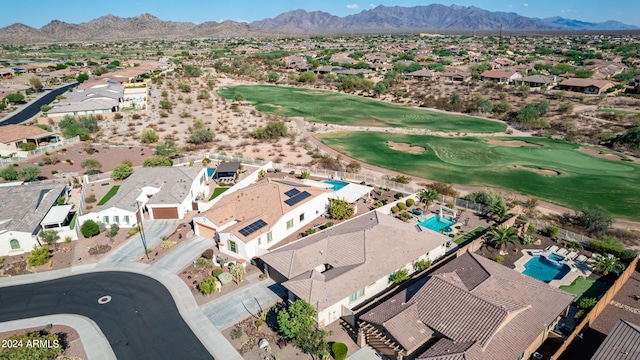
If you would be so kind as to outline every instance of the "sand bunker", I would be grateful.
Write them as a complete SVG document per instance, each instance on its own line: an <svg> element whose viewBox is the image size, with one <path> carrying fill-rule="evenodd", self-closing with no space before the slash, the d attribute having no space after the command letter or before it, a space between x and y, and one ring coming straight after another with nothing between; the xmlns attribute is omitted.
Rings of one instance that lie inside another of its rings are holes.
<svg viewBox="0 0 640 360"><path fill-rule="evenodd" d="M520 147L524 146L529 147L540 147L540 145L526 142L525 141L517 140L488 140L487 143L491 145L495 145L509 147Z"/></svg>
<svg viewBox="0 0 640 360"><path fill-rule="evenodd" d="M412 153L417 154L421 154L427 151L426 150L426 149L420 146L413 146L409 144L403 143L397 143L390 141L388 141L388 146L392 149L398 151L403 151Z"/></svg>
<svg viewBox="0 0 640 360"><path fill-rule="evenodd" d="M525 170L537 173L543 175L552 176L556 176L560 175L560 173L556 171L547 169L543 169L527 167L520 165L515 165L516 168Z"/></svg>
<svg viewBox="0 0 640 360"><path fill-rule="evenodd" d="M621 160L623 159L619 156L614 154L601 152L595 149L588 148L584 148L580 147L578 151L595 157L600 158L612 160Z"/></svg>

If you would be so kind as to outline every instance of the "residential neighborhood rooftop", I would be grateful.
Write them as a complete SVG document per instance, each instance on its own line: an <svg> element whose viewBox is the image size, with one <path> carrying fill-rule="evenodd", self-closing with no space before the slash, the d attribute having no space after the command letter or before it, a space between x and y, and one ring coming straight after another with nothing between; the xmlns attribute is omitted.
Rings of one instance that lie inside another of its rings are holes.
<svg viewBox="0 0 640 360"><path fill-rule="evenodd" d="M53 180L34 183L28 183L12 186L4 186L0 187L0 231L5 230L11 231L32 232L36 231L39 227L40 223L47 214L58 198L62 193L66 186L66 181L61 181Z"/></svg>

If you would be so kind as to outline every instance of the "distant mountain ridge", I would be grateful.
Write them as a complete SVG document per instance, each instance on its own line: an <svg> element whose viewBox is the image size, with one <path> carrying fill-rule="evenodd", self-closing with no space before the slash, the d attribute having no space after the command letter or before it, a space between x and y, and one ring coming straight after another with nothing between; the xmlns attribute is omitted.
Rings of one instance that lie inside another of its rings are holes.
<svg viewBox="0 0 640 360"><path fill-rule="evenodd" d="M420 30L497 30L501 28L508 31L563 30L635 30L639 27L612 20L600 23L593 23L557 17L542 19L524 17L512 12L492 12L471 6L430 4L425 6L405 7L397 6L389 7L381 5L349 16L339 17L326 12L316 11L295 10L283 13L277 16L250 23L227 21L219 23L214 21L202 23L164 21L150 14L144 14L130 18L124 18L108 15L80 24L71 24L55 20L39 29L18 23L0 29L0 43L19 44L78 41L104 41L150 39L177 39L207 37L259 36L288 33L321 33Z"/></svg>

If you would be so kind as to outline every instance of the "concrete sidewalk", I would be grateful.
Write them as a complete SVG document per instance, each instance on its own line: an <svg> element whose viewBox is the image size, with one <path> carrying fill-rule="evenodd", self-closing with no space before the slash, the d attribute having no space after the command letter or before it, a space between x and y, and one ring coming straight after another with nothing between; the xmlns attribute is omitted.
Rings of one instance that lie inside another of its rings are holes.
<svg viewBox="0 0 640 360"><path fill-rule="evenodd" d="M0 323L0 332L11 331L21 329L39 327L43 327L49 324L56 324L68 326L74 328L78 333L80 337L82 345L88 358L94 360L115 360L116 358L108 341L96 323L87 317L73 314L57 314L51 315L17 320Z"/></svg>
<svg viewBox="0 0 640 360"><path fill-rule="evenodd" d="M286 296L286 291L280 284L276 284L272 279L258 280L258 274L244 280L251 282L251 285L247 286L207 304L202 306L202 311L214 325L220 329L224 329L244 319L249 316L256 314L260 309L265 310L274 304L281 298Z"/></svg>
<svg viewBox="0 0 640 360"><path fill-rule="evenodd" d="M161 268L175 274L190 263L196 258L200 256L205 250L215 245L214 241L199 236L195 236L172 249L169 253L164 256L150 265L151 269Z"/></svg>
<svg viewBox="0 0 640 360"><path fill-rule="evenodd" d="M140 256L144 255L144 251L141 239L141 233L136 234L138 235L133 236L124 244L113 251L99 262L102 263L112 263L133 262ZM174 229L177 223L177 220L158 220L154 221L143 221L143 229L148 249L161 241L163 237L169 235Z"/></svg>

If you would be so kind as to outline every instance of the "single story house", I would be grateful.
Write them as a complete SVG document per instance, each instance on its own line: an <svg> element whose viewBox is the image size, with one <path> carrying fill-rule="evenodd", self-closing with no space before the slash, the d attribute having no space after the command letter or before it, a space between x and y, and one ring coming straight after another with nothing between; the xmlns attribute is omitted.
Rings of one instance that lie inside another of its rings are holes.
<svg viewBox="0 0 640 360"><path fill-rule="evenodd" d="M589 94L601 94L614 85L608 80L600 80L584 78L569 78L558 84L557 89L578 92Z"/></svg>
<svg viewBox="0 0 640 360"><path fill-rule="evenodd" d="M33 183L12 183L0 185L0 256L7 256L18 255L30 252L34 246L39 245L37 235L42 229L42 222L52 210L57 211L55 204L58 198L65 195L66 181L53 180Z"/></svg>
<svg viewBox="0 0 640 360"><path fill-rule="evenodd" d="M124 101L124 87L117 85L108 83L85 89L76 89L75 91L65 93L66 99L63 99L58 102L53 104L53 108L46 113L50 116L55 117L69 115L75 115L73 116L116 112L119 111Z"/></svg>
<svg viewBox="0 0 640 360"><path fill-rule="evenodd" d="M624 320L619 320L595 353L591 358L591 360L621 360L640 359L640 326L628 322Z"/></svg>
<svg viewBox="0 0 640 360"><path fill-rule="evenodd" d="M114 196L103 205L95 208L90 212L79 217L80 224L89 219L107 224L117 224L121 227L131 228L144 219L146 213L150 220L167 219L183 219L188 211L194 210L194 204L197 198L205 198L209 193L207 169L203 167L143 167L135 170L133 174L124 180Z"/></svg>
<svg viewBox="0 0 640 360"><path fill-rule="evenodd" d="M520 79L519 81L521 84L525 84L532 88L538 88L543 86L547 86L547 88L551 88L557 84L557 77L554 75L530 75L532 76L527 76Z"/></svg>
<svg viewBox="0 0 640 360"><path fill-rule="evenodd" d="M522 78L521 74L515 71L487 70L480 75L482 81L489 81L503 83L511 83Z"/></svg>
<svg viewBox="0 0 640 360"><path fill-rule="evenodd" d="M329 199L333 192L324 188L311 186L292 181L264 179L259 181L222 198L213 208L193 219L195 234L201 236L215 240L221 253L237 258L248 260L266 253L286 237L304 230L318 217L325 213L329 204Z"/></svg>
<svg viewBox="0 0 640 360"><path fill-rule="evenodd" d="M432 80L438 77L438 75L432 71L427 69L422 69L409 73L405 74L406 77L409 77L417 79L426 80Z"/></svg>
<svg viewBox="0 0 640 360"><path fill-rule="evenodd" d="M503 360L528 359L544 341L561 316L566 314L576 295L570 294L476 254L467 252L434 271L429 277L405 289L359 317L359 328L362 332L360 341L364 341L389 357L431 360L452 359L481 360Z"/></svg>
<svg viewBox="0 0 640 360"><path fill-rule="evenodd" d="M281 283L288 290L290 299L298 298L303 299L316 307L318 314L317 322L322 326L330 324L342 316L352 315L352 309L389 287L392 274L405 268L409 273L414 273L414 262L424 259L434 261L444 255L447 249L446 244L450 239L444 235L412 225L375 210L272 251L261 257L265 264L265 269L274 280Z"/></svg>
<svg viewBox="0 0 640 360"><path fill-rule="evenodd" d="M446 81L457 82L466 82L471 80L473 76L469 72L457 69L458 70L454 70L446 71L440 74L440 77Z"/></svg>
<svg viewBox="0 0 640 360"><path fill-rule="evenodd" d="M19 146L23 143L30 142L38 146L44 142L56 142L60 141L60 134L57 132L50 132L35 126L15 125L12 124L0 126L0 155L8 156L11 152L21 151Z"/></svg>

